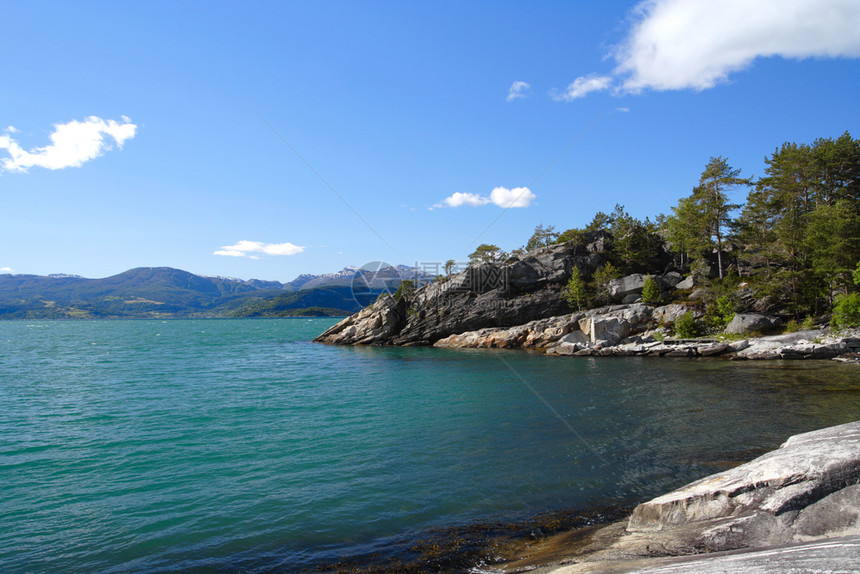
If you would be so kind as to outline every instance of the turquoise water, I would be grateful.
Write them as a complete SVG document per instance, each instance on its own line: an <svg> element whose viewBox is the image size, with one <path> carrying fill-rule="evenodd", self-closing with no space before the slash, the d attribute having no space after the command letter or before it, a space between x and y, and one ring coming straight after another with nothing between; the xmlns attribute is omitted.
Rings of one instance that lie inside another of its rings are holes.
<svg viewBox="0 0 860 574"><path fill-rule="evenodd" d="M75 321L1 322L0 333L0 569L4 572L155 572L170 571L257 572L292 571L372 549L384 553L392 542L433 527L528 516L545 510L636 503L723 467L723 460L742 460L777 445L792 433L860 419L860 377L855 366L830 363L738 363L692 360L556 358L511 351L333 347L310 343L333 319L291 320Z"/></svg>

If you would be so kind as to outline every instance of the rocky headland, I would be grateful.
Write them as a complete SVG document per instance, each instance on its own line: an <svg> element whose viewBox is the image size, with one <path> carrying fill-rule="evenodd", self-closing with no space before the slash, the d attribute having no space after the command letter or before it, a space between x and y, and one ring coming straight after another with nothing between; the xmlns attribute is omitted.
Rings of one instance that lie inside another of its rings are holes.
<svg viewBox="0 0 860 574"><path fill-rule="evenodd" d="M605 290L612 304L573 313L562 291L574 267L589 278L605 261L604 250L611 238L605 232L591 232L581 244L565 243L511 257L502 263L476 265L397 297L387 296L338 323L316 338L317 342L352 345L373 345L432 346L451 348L523 348L560 356L728 357L734 359L830 359L838 357L855 359L860 349L860 330L833 332L826 326L773 335L786 324L783 316L763 314L750 289L741 281L735 297L740 307L719 337L679 338L671 336L673 324L688 312L701 319L701 290L694 279L671 270L654 277L666 298L673 302L664 305L644 304L641 297L646 275L634 274L610 281Z"/></svg>

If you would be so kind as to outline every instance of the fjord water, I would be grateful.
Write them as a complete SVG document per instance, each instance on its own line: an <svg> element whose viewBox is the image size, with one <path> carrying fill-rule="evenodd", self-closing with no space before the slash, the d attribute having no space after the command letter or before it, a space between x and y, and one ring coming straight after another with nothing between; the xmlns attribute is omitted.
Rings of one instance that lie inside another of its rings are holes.
<svg viewBox="0 0 860 574"><path fill-rule="evenodd" d="M70 321L0 322L0 569L6 572L294 571L350 554L378 550L432 527L529 516L545 510L638 502L776 446L791 434L860 418L860 377L855 366L826 363L739 363L686 360L555 358L514 351L334 347L310 343L333 319L278 320Z"/></svg>

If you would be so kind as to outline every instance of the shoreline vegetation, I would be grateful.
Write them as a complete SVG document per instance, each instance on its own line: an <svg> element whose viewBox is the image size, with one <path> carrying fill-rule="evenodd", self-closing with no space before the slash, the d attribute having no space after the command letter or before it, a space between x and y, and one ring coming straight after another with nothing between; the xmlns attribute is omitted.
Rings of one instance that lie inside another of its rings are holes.
<svg viewBox="0 0 860 574"><path fill-rule="evenodd" d="M689 196L681 198L670 214L639 221L618 204L612 214L598 212L587 226L559 232L539 224L525 245L508 253L495 245L481 244L470 256L470 266L456 273L453 260L444 264L446 274L425 285L404 280L399 289L323 333L316 341L337 344L380 345L458 345L456 337L486 329L507 329L586 312L585 319L542 330L520 330L523 341L492 339L474 346L545 348L560 342L598 351L611 347L664 340L770 335L819 330L809 341L860 325L860 142L846 133L836 139L818 139L812 144L785 143L767 158L764 178L745 178L722 157L711 158ZM729 194L747 188L746 204L733 203Z"/></svg>

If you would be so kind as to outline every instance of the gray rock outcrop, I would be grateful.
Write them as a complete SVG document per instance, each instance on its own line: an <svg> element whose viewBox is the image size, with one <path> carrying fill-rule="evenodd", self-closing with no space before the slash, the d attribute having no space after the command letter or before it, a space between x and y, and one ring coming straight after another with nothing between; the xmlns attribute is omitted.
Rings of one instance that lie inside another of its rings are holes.
<svg viewBox="0 0 860 574"><path fill-rule="evenodd" d="M627 533L672 533L672 541L665 540L678 553L691 549L726 550L812 540L820 537L860 534L860 421L791 437L778 449L724 473L709 476L638 506L634 511L627 526Z"/></svg>
<svg viewBox="0 0 860 574"><path fill-rule="evenodd" d="M567 314L570 310L561 290L576 266L587 279L605 259L600 251L605 245L605 232L588 233L583 244L565 243L511 257L503 263L472 266L461 272L420 288L396 313L392 311L392 303L380 301L336 325L315 339L319 342L339 344L412 345L429 345L449 335L491 327L497 328L519 326L535 320Z"/></svg>
<svg viewBox="0 0 860 574"><path fill-rule="evenodd" d="M607 292L614 302L622 302L624 298L633 295L641 295L644 284L645 275L641 274L632 274L621 278L612 280L607 285Z"/></svg>
<svg viewBox="0 0 860 574"><path fill-rule="evenodd" d="M774 328L779 325L779 321L775 318L756 313L736 313L727 326L725 332L731 334L742 334L756 332L764 332Z"/></svg>
<svg viewBox="0 0 860 574"><path fill-rule="evenodd" d="M622 531L615 527L614 539L597 551L582 558L579 564L559 569L553 572L628 571L624 564L636 564L636 571L643 566L642 557L678 556L745 549L767 548L834 538L860 536L860 421L792 436L777 449L741 466L703 478L674 491L637 506Z"/></svg>

